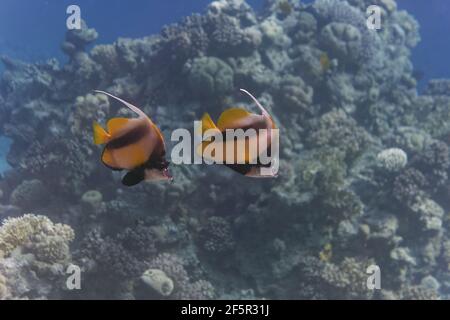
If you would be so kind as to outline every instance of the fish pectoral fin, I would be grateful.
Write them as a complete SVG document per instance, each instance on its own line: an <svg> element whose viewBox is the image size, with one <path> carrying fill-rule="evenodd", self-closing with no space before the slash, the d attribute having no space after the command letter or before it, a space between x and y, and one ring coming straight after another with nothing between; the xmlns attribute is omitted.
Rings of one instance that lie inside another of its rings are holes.
<svg viewBox="0 0 450 320"><path fill-rule="evenodd" d="M230 108L222 113L217 123L217 128L218 126L219 130L223 131L228 128L234 128L239 127L239 123L244 119L248 118L252 114L247 111L243 109L239 108Z"/></svg>
<svg viewBox="0 0 450 320"><path fill-rule="evenodd" d="M97 145L104 144L108 142L111 137L111 136L99 123L95 122L93 124L93 133L94 143Z"/></svg>
<svg viewBox="0 0 450 320"><path fill-rule="evenodd" d="M107 126L108 132L112 135L113 135L119 132L125 126L130 122L130 119L124 118L113 118L108 121Z"/></svg>
<svg viewBox="0 0 450 320"><path fill-rule="evenodd" d="M138 168L131 171L130 171L124 176L122 180L122 184L126 186L133 186L138 184L144 180L145 178L145 169L143 168Z"/></svg>

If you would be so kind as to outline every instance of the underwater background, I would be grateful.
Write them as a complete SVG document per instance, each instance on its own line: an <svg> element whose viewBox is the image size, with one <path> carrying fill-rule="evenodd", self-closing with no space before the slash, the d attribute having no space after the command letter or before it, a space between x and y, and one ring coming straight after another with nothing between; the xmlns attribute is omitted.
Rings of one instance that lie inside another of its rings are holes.
<svg viewBox="0 0 450 320"><path fill-rule="evenodd" d="M450 3L444 0L417 1L399 0L325 0L307 1L273 0L120 1L80 0L82 29L69 31L65 28L67 1L0 0L0 222L0 299L449 299L450 289L450 145L450 42L444 39L450 30ZM207 111L214 117L233 105L255 110L238 88L247 88L267 107L281 131L280 173L276 179L250 179L221 166L191 165L183 166L171 165L174 183L145 183L129 188L120 184L121 174L105 167L100 161L101 149L92 143L92 122L130 115L120 104L92 92L97 89L108 91L142 108L162 130L171 153L170 133L177 128L189 128ZM368 30L366 8L370 5L381 7L381 30ZM81 290L66 287L67 270L71 265L81 268ZM381 289L367 288L367 267L375 265L380 269Z"/></svg>

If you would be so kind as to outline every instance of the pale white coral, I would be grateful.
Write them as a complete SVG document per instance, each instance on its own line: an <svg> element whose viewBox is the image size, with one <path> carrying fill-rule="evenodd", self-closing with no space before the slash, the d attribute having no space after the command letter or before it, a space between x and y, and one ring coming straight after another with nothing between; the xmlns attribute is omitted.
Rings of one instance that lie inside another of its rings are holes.
<svg viewBox="0 0 450 320"><path fill-rule="evenodd" d="M96 190L89 190L83 194L82 199L81 197L81 202L85 204L90 208L95 209L95 210L100 209L101 205L102 205L103 197L102 193Z"/></svg>
<svg viewBox="0 0 450 320"><path fill-rule="evenodd" d="M16 251L9 257L4 259L0 259L0 273L4 278L4 282L0 284L0 294L0 299L48 299L50 296L55 297L61 294L61 285L65 282L66 276L61 265L56 264L43 266L39 261L37 261L33 254L22 254ZM56 286L54 281L61 281ZM2 298L1 294L5 294Z"/></svg>
<svg viewBox="0 0 450 320"><path fill-rule="evenodd" d="M94 120L98 121L106 118L106 116L109 112L109 102L107 97L103 95L95 95L90 93L85 96L81 96L77 97L75 102L74 111L69 119L70 127L71 132L77 134L83 131L87 128L90 129L92 121Z"/></svg>
<svg viewBox="0 0 450 320"><path fill-rule="evenodd" d="M291 40L285 35L282 28L274 17L269 17L261 23L260 27L263 35L265 38L272 42L276 45L283 46L288 46L291 44Z"/></svg>
<svg viewBox="0 0 450 320"><path fill-rule="evenodd" d="M422 195L419 195L411 206L412 211L418 214L421 222L423 223L425 229L430 230L440 230L442 226L442 219L444 215L444 209L437 203L433 200Z"/></svg>
<svg viewBox="0 0 450 320"><path fill-rule="evenodd" d="M43 258L58 259L62 256L54 252L60 252L57 247L61 244L65 246L74 239L74 231L70 226L62 224L53 224L48 217L30 214L27 214L21 217L5 219L0 229L0 255L6 256L10 255L12 251L19 247L24 248L34 249L37 256ZM43 251L39 249L45 249Z"/></svg>
<svg viewBox="0 0 450 320"><path fill-rule="evenodd" d="M377 159L381 167L385 168L389 171L398 171L406 166L408 160L407 155L402 149L396 148L389 148L391 149L386 149L382 151L377 155Z"/></svg>
<svg viewBox="0 0 450 320"><path fill-rule="evenodd" d="M172 280L166 275L164 271L157 269L147 269L141 277L142 281L164 297L170 296L172 293L174 288L174 284Z"/></svg>

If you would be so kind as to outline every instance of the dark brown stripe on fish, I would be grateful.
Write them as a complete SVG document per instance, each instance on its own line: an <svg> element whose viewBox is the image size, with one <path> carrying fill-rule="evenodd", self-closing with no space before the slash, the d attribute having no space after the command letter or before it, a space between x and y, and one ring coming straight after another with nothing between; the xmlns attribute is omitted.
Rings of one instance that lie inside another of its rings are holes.
<svg viewBox="0 0 450 320"><path fill-rule="evenodd" d="M142 124L133 129L122 136L119 137L110 141L105 147L111 150L112 149L119 149L138 142L140 140L146 135L150 133L150 127L146 124Z"/></svg>

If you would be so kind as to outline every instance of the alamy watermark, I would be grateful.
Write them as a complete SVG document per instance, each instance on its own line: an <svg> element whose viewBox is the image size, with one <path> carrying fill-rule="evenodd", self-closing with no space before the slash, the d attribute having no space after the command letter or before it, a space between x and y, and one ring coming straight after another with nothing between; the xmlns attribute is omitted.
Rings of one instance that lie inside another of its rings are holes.
<svg viewBox="0 0 450 320"><path fill-rule="evenodd" d="M376 5L372 5L368 7L366 11L366 15L368 16L366 22L367 28L371 30L380 30L381 28L381 12L382 12L380 7Z"/></svg>
<svg viewBox="0 0 450 320"><path fill-rule="evenodd" d="M69 16L66 21L66 26L68 30L80 30L81 28L81 10L79 6L77 5L69 5L66 10L66 13L70 15Z"/></svg>
<svg viewBox="0 0 450 320"><path fill-rule="evenodd" d="M179 165L202 164L239 164L260 165L260 176L274 176L278 173L279 167L279 129L227 129L223 133L217 129L209 129L202 132L202 121L194 121L194 137L193 139L190 131L183 128L178 128L171 133L171 142L178 142L173 148L171 154L171 161L175 164ZM194 153L191 146L194 146Z"/></svg>
<svg viewBox="0 0 450 320"><path fill-rule="evenodd" d="M66 288L69 290L81 290L81 270L79 266L72 264L71 264L67 267L66 274L70 274L69 275L66 280Z"/></svg>
<svg viewBox="0 0 450 320"><path fill-rule="evenodd" d="M377 265L371 265L366 269L366 273L370 275L367 279L366 286L367 284L367 289L372 290L378 289L377 290L381 289L381 270L379 266Z"/></svg>

